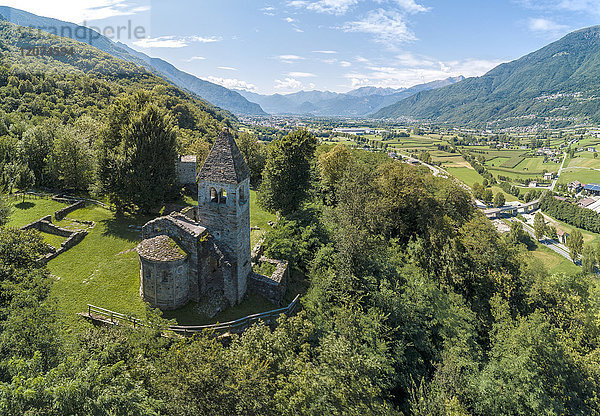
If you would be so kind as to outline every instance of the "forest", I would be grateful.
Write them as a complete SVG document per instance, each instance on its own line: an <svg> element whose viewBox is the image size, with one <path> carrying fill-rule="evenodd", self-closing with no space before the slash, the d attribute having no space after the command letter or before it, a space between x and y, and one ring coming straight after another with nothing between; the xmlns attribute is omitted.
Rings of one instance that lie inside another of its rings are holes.
<svg viewBox="0 0 600 416"><path fill-rule="evenodd" d="M471 196L450 180L434 177L426 170L387 159L384 155L336 146L318 146L315 138L301 129L268 144L259 193L263 206L281 214L277 227L266 235L267 255L286 259L306 280L307 290L302 299L302 311L289 319L282 316L274 329L260 324L225 343L206 334L187 339L164 339L158 329L90 328L83 333L71 333L56 322L48 290L51 283L47 271L34 263L42 247L38 235L4 228L0 238L1 323L0 342L0 408L2 414L117 414L122 415L253 414L337 414L460 415L599 414L598 282L594 275L551 275L527 253L528 236L518 226L502 237L471 204ZM161 317L149 310L148 317L160 327Z"/></svg>

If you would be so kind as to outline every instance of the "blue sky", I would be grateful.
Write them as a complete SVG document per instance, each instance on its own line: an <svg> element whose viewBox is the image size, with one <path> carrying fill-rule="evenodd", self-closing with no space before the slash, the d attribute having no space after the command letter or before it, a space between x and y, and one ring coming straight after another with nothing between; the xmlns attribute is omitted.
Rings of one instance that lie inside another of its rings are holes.
<svg viewBox="0 0 600 416"><path fill-rule="evenodd" d="M68 0L64 1L30 0L7 0L0 3L42 15L105 29L130 24L144 28L144 39L122 35L117 39L152 56L163 58L184 71L231 88L247 89L259 93L283 93L313 89L343 92L361 86L404 87L456 75L473 76L481 75L499 63L511 60L533 51L573 30L600 23L600 0L299 0L277 1L253 0Z"/></svg>

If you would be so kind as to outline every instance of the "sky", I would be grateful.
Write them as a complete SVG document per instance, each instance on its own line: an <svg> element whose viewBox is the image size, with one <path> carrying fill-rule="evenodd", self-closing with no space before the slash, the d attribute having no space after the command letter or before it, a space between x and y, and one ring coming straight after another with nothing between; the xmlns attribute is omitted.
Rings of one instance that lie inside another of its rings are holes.
<svg viewBox="0 0 600 416"><path fill-rule="evenodd" d="M364 86L401 88L454 76L480 76L500 63L512 60L534 51L574 30L600 24L600 0L261 0L0 0L0 4L25 10L40 15L86 25L151 56L164 59L186 72L230 88L241 89L263 94L284 93L315 89L342 92Z"/></svg>

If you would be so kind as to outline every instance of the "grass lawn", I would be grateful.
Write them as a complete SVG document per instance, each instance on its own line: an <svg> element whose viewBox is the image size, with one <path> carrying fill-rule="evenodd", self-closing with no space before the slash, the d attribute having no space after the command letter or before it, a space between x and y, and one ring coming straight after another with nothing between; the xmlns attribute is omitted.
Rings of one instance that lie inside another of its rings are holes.
<svg viewBox="0 0 600 416"><path fill-rule="evenodd" d="M258 205L257 200L257 195L256 191L250 190L250 221L251 227L259 227L261 230L251 230L251 247L253 247L264 233L272 229L268 224L269 220L275 222L277 218L275 215L265 211Z"/></svg>
<svg viewBox="0 0 600 416"><path fill-rule="evenodd" d="M14 210L9 221L8 226L19 228L48 215L54 216L54 212L68 205L49 199L35 199L27 197L23 203L22 198L13 199L13 204Z"/></svg>
<svg viewBox="0 0 600 416"><path fill-rule="evenodd" d="M449 167L445 169L451 174L471 187L475 182L482 183L484 178L480 175L474 170L470 168L464 167Z"/></svg>
<svg viewBox="0 0 600 416"><path fill-rule="evenodd" d="M559 178L559 183L563 184L571 182L577 180L584 184L591 183L600 183L600 171L590 169L586 168L574 168L570 167L562 170L561 174Z"/></svg>
<svg viewBox="0 0 600 416"><path fill-rule="evenodd" d="M581 268L574 264L573 262L558 254L543 245L537 244L537 249L530 254L535 258L540 261L551 274L565 273L566 274L575 274L581 272Z"/></svg>
<svg viewBox="0 0 600 416"><path fill-rule="evenodd" d="M508 202L516 201L520 200L516 197L503 191L500 187L496 186L492 186L491 188L495 196L498 192L503 192L505 197L505 201Z"/></svg>
<svg viewBox="0 0 600 416"><path fill-rule="evenodd" d="M66 237L63 237L52 234L46 233L42 233L45 242L50 245L58 249L60 248L62 243L66 240Z"/></svg>
<svg viewBox="0 0 600 416"><path fill-rule="evenodd" d="M87 303L119 312L145 318L146 305L139 296L139 260L135 249L140 241L140 232L129 226L140 226L152 218L145 216L125 217L117 220L112 211L93 205L69 214L66 219L55 223L63 227L72 227L72 222L68 219L90 220L96 223L82 242L49 262L48 267L55 280L51 290L51 298L56 301L59 318L67 325L68 331L84 329L89 324L78 318L77 313L85 311ZM25 203L17 202L9 226L20 227L44 216L52 214L66 205L50 200L40 199L26 199ZM232 320L254 313L262 312L275 308L271 303L259 296L249 296L247 300L215 317L211 322ZM251 226L260 226L260 231L252 231L252 239L256 240L271 227L266 222L276 219L274 215L265 212L256 205L256 192L250 191ZM207 324L206 319L202 320L195 312L193 302L184 308L164 315L175 319L182 324ZM60 246L60 242L54 240L53 236L43 234L49 243Z"/></svg>

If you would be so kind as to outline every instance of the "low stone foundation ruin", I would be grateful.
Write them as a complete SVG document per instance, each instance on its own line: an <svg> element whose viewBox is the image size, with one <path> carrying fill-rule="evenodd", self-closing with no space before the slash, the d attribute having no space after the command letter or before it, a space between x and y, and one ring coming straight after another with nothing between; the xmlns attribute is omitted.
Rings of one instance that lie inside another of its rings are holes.
<svg viewBox="0 0 600 416"><path fill-rule="evenodd" d="M52 223L52 217L49 215L20 228L20 230L36 230L45 233L67 238L61 245L59 249L49 245L50 252L38 260L40 264L44 264L81 242L87 234L87 231L83 230L79 231L75 231L62 228Z"/></svg>
<svg viewBox="0 0 600 416"><path fill-rule="evenodd" d="M275 269L270 277L262 274L251 272L248 281L248 288L250 292L264 296L267 299L277 305L281 305L284 299L287 287L287 283L289 276L289 266L287 261L272 259L266 257L262 255L264 249L262 245L262 239L253 249L251 254L252 264L253 268L260 263L268 263L274 265Z"/></svg>
<svg viewBox="0 0 600 416"><path fill-rule="evenodd" d="M80 200L80 201L74 203L68 206L57 211L56 211L54 215L56 220L61 220L65 218L68 214L78 209L84 208L86 206L86 202L84 200Z"/></svg>

